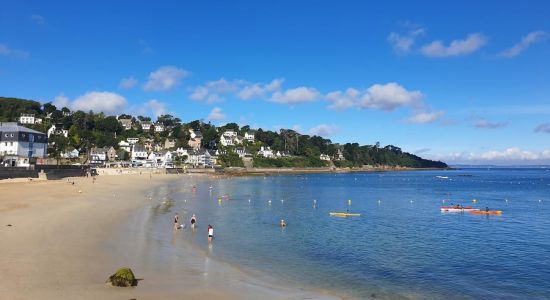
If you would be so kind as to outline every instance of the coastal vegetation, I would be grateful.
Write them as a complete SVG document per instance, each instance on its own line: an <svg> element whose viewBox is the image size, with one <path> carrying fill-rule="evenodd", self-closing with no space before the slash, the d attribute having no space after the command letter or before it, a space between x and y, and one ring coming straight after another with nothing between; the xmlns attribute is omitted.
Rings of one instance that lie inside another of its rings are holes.
<svg viewBox="0 0 550 300"><path fill-rule="evenodd" d="M24 125L45 133L55 124L57 131L49 137L51 144L49 151L51 157L59 159L62 153L76 148L80 153L88 153L92 147L113 147L117 152L117 158L127 160L130 154L120 148L118 142L137 137L140 141L148 141L154 144L162 145L168 140L173 142L169 150L190 148L191 131L202 133L200 148L219 152L217 163L224 167L244 167L243 160L236 152L236 148L245 148L248 157L252 158L254 167L345 167L382 166L420 168L447 168L446 163L428 160L403 151L398 147L392 145L382 146L377 142L372 145L360 145L356 143L337 144L323 137L306 135L290 129L282 129L278 132L261 129L253 129L249 126L240 126L233 122L219 127L198 119L187 123L176 117L168 114L162 115L153 123L149 117L124 114L116 116L111 116L96 112L72 111L66 107L59 108L51 103L42 104L36 101L13 98L0 97L0 122L16 122L22 113L33 114L43 120L39 123ZM232 130L240 136L250 133L254 134L254 140L244 140L238 145L223 146L220 142L221 135L228 130ZM268 148L279 156L269 157L259 155L261 148ZM129 127L123 127L120 120L128 120ZM154 124L147 130L143 129L145 122ZM161 126L165 129L159 131L155 130L154 126ZM63 130L67 130L67 137L59 133ZM321 159L320 155L325 155L328 159ZM181 158L174 161L183 162Z"/></svg>

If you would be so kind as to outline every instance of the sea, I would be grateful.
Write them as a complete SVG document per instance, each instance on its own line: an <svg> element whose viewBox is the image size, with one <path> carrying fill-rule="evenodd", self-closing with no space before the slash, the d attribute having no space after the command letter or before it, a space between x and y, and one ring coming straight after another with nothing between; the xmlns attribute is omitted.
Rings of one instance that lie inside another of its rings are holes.
<svg viewBox="0 0 550 300"><path fill-rule="evenodd" d="M299 287L327 290L342 296L357 299L550 299L550 167L508 168L483 167L448 170L279 175L219 178L190 181L186 175L154 196L151 206L145 210L148 229L142 234L153 235L159 249L177 248L169 229L176 212L185 227L181 229L181 239L215 259L223 261L251 274L262 274ZM473 215L469 213L442 213L439 206L454 204L501 211L503 215ZM329 212L347 212L361 214L353 217L334 217ZM211 244L207 239L207 224L214 227L214 238ZM193 232L188 221L193 213L197 216L197 227ZM288 225L283 228L279 225L282 219ZM170 264L177 264L177 260L170 259Z"/></svg>

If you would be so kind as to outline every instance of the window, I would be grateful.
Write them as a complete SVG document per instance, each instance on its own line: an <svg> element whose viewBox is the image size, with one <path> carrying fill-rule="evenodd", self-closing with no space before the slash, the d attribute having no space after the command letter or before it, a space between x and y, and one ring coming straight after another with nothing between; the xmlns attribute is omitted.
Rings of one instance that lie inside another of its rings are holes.
<svg viewBox="0 0 550 300"><path fill-rule="evenodd" d="M13 142L10 142L10 146L13 146Z"/></svg>

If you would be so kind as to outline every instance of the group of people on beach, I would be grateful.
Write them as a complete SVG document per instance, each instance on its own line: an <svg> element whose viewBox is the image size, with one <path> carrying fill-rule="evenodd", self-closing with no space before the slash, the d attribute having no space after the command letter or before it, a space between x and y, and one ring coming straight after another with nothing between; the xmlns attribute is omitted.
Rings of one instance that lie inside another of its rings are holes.
<svg viewBox="0 0 550 300"><path fill-rule="evenodd" d="M174 219L174 229L184 228L183 227L183 225L180 225L179 222L179 216L176 212ZM208 241L211 242L213 238L213 226L210 224L208 224ZM193 214L190 220L191 228L194 230L197 223L197 218L195 214Z"/></svg>

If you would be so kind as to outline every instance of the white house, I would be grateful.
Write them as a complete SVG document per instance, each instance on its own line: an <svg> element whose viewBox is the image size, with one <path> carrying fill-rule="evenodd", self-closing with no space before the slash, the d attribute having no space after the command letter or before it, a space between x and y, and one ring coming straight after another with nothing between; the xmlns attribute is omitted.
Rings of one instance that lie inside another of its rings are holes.
<svg viewBox="0 0 550 300"><path fill-rule="evenodd" d="M120 119L118 120L121 125L122 125L125 130L128 130L132 129L132 119Z"/></svg>
<svg viewBox="0 0 550 300"><path fill-rule="evenodd" d="M220 143L224 146L230 146L234 145L234 142L232 137L228 137L224 135L220 136Z"/></svg>
<svg viewBox="0 0 550 300"><path fill-rule="evenodd" d="M236 147L234 150L235 153L239 155L239 157L242 157L240 158L247 156L251 154L245 149L247 148L241 147Z"/></svg>
<svg viewBox="0 0 550 300"><path fill-rule="evenodd" d="M142 121L141 124L142 129L145 131L149 131L152 125L153 124L149 121Z"/></svg>
<svg viewBox="0 0 550 300"><path fill-rule="evenodd" d="M163 124L161 123L155 123L154 128L156 133L157 132L164 132L165 128Z"/></svg>
<svg viewBox="0 0 550 300"><path fill-rule="evenodd" d="M66 139L68 136L68 130L60 128L58 128L54 125L48 129L47 134L48 138L53 134L59 135L63 135Z"/></svg>
<svg viewBox="0 0 550 300"><path fill-rule="evenodd" d="M90 151L90 163L93 164L104 164L107 160L107 152L102 148L95 148Z"/></svg>
<svg viewBox="0 0 550 300"><path fill-rule="evenodd" d="M120 141L118 144L120 148L121 149L122 149L128 152L131 152L131 148L132 148L130 143L126 141Z"/></svg>
<svg viewBox="0 0 550 300"><path fill-rule="evenodd" d="M330 161L330 156L326 154L321 154L320 156L320 160L329 161Z"/></svg>
<svg viewBox="0 0 550 300"><path fill-rule="evenodd" d="M253 143L255 139L254 134L253 132L249 131L250 132L246 132L244 136L244 139L248 141L248 142L252 142Z"/></svg>
<svg viewBox="0 0 550 300"><path fill-rule="evenodd" d="M144 146L142 145L137 144L132 146L131 159L134 160L144 160L148 158L147 152Z"/></svg>
<svg viewBox="0 0 550 300"><path fill-rule="evenodd" d="M68 151L61 154L61 157L65 158L70 159L78 158L79 156L79 151L76 149L71 150L73 151Z"/></svg>
<svg viewBox="0 0 550 300"><path fill-rule="evenodd" d="M228 138L232 138L237 137L237 132L233 131L235 130L230 129L228 130L227 130L221 135L226 137Z"/></svg>
<svg viewBox="0 0 550 300"><path fill-rule="evenodd" d="M273 152L269 146L266 147L262 146L258 152L258 155L268 158L272 158L274 157L274 153Z"/></svg>
<svg viewBox="0 0 550 300"><path fill-rule="evenodd" d="M127 142L132 145L137 144L139 142L139 138L133 137L135 138L127 138Z"/></svg>
<svg viewBox="0 0 550 300"><path fill-rule="evenodd" d="M22 113L19 118L19 123L24 124L38 124L42 123L42 119L40 118L35 117L35 115L34 114L30 114Z"/></svg>
<svg viewBox="0 0 550 300"><path fill-rule="evenodd" d="M211 167L215 162L215 156L208 150L204 149L201 149L197 150L192 150L188 151L188 157L185 163L190 164L197 167Z"/></svg>
<svg viewBox="0 0 550 300"><path fill-rule="evenodd" d="M336 158L335 156L336 160L345 160L345 158L342 151L340 150L342 149L338 149L337 151Z"/></svg>
<svg viewBox="0 0 550 300"><path fill-rule="evenodd" d="M0 122L0 155L5 156L4 161L8 161L9 166L29 166L29 158L43 158L47 156L47 135L43 133L21 126L14 122Z"/></svg>

